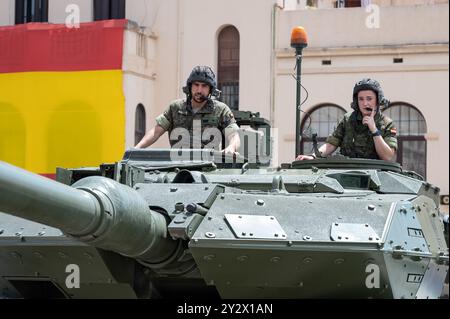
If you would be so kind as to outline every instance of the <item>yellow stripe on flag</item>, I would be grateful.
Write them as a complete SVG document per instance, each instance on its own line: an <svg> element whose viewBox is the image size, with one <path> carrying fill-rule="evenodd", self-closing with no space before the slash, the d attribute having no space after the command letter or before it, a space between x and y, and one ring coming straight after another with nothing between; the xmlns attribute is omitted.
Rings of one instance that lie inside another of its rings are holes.
<svg viewBox="0 0 450 319"><path fill-rule="evenodd" d="M121 70L106 71L60 72L33 72L0 74L0 159L40 174L50 174L55 172L56 167L97 166L101 163L118 161L122 156L125 146L125 108Z"/></svg>

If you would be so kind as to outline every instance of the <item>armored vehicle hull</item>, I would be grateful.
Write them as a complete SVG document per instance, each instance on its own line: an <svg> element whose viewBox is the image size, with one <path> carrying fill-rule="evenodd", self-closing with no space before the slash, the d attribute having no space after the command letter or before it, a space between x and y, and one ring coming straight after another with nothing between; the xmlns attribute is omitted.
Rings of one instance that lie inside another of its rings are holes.
<svg viewBox="0 0 450 319"><path fill-rule="evenodd" d="M173 150L131 150L118 163L102 165L98 168L59 169L57 183L4 163L0 163L0 212L0 254L0 295L4 298L162 298L169 297L246 298L439 298L448 272L448 250L438 204L439 190L416 175L403 171L399 165L382 161L335 158L288 164L275 168L264 167L203 150L192 150L187 153L189 158L173 158L180 154Z"/></svg>

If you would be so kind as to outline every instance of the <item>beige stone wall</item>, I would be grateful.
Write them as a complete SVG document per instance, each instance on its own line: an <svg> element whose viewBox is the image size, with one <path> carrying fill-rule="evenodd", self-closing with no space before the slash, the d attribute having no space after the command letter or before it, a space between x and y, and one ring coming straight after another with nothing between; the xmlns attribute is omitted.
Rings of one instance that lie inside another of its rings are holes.
<svg viewBox="0 0 450 319"><path fill-rule="evenodd" d="M448 0L373 0L372 3L385 6L406 6L411 5L409 6L419 5L423 5L444 4L448 4Z"/></svg>
<svg viewBox="0 0 450 319"><path fill-rule="evenodd" d="M335 8L335 4L337 0L312 0L308 2L307 0L284 0L285 9L289 10L293 10L300 9L298 10L313 9L326 9ZM371 0L369 3L381 6L414 6L423 5L444 4L448 4L448 0ZM312 6L306 6L309 2ZM279 1L282 3L284 1Z"/></svg>
<svg viewBox="0 0 450 319"><path fill-rule="evenodd" d="M301 25L307 30L309 38L309 47L337 47L382 46L391 45L395 46L422 43L437 43L448 42L449 30L445 23L448 22L448 5L435 5L435 6L405 7L381 7L379 14L379 27L368 28L366 22L370 20L371 14L366 12L364 8L351 8L327 10L280 11L277 28L277 49L289 48L290 42L290 34L293 27Z"/></svg>
<svg viewBox="0 0 450 319"><path fill-rule="evenodd" d="M149 128L154 124L152 120L158 115L155 111L156 98L157 94L156 89L156 81L157 77L156 68L156 45L157 37L146 29L140 29L130 25L125 33L123 66L124 74L123 83L125 99L126 137L125 144L127 149L135 146L135 115L138 104L142 104L146 112L146 127Z"/></svg>

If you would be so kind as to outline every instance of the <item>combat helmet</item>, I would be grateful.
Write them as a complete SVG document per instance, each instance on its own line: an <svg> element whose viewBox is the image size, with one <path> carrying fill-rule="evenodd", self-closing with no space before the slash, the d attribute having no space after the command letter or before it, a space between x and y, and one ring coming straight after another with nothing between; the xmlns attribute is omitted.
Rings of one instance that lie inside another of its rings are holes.
<svg viewBox="0 0 450 319"><path fill-rule="evenodd" d="M382 105L382 109L387 108L389 104L389 100L385 97L380 85L378 81L368 78L364 78L356 83L353 90L353 100L350 106L355 110L359 111L358 102L358 93L363 90L370 90L374 91L377 96L377 101L378 111L380 113Z"/></svg>
<svg viewBox="0 0 450 319"><path fill-rule="evenodd" d="M217 85L215 77L215 74L211 68L207 66L195 66L192 71L190 75L187 80L186 86L183 88L183 92L190 97L191 93L191 89L192 83L197 81L205 83L210 86L210 94L214 96L218 96L218 94Z"/></svg>

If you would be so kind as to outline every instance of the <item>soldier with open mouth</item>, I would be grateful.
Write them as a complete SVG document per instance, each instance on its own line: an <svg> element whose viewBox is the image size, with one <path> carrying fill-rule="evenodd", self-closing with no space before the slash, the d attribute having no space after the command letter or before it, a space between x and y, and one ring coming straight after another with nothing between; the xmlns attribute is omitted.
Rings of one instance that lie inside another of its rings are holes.
<svg viewBox="0 0 450 319"><path fill-rule="evenodd" d="M339 147L342 155L354 158L378 159L392 161L396 161L397 141L396 135L397 131L393 122L390 118L381 113L381 109L387 107L389 102L385 97L378 81L369 78L365 78L355 84L353 91L353 100L351 104L353 111L345 114L335 130L327 139L325 143L319 149L319 156L327 156L331 154ZM317 154L299 155L295 160L309 160L317 158Z"/></svg>

